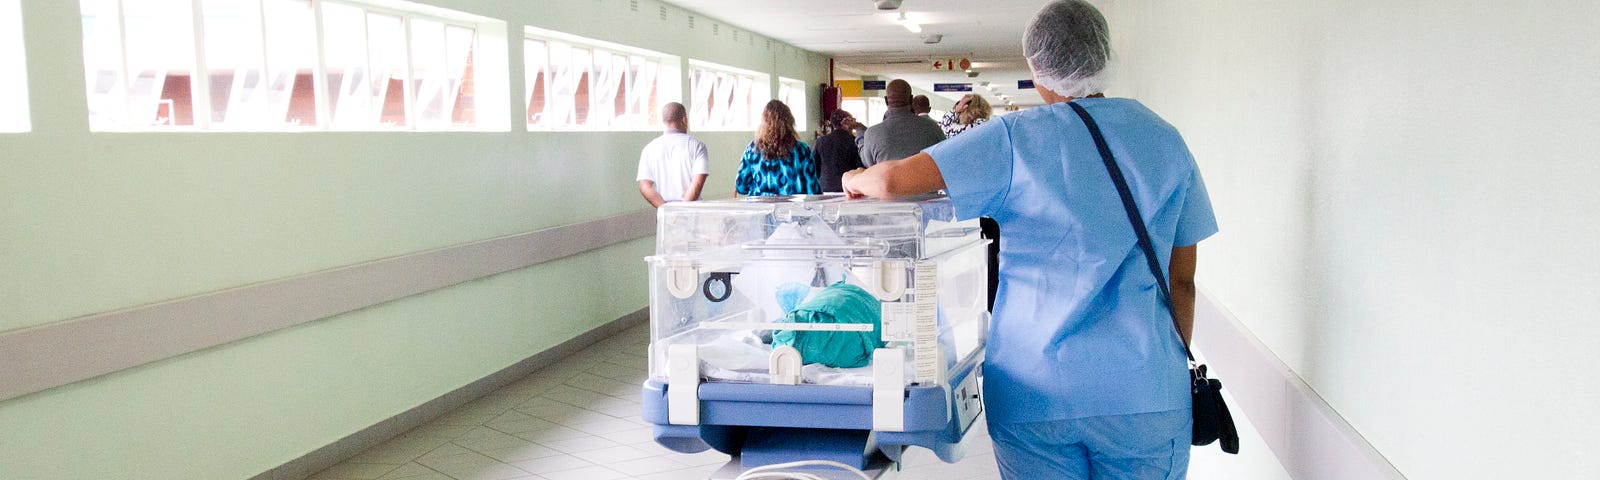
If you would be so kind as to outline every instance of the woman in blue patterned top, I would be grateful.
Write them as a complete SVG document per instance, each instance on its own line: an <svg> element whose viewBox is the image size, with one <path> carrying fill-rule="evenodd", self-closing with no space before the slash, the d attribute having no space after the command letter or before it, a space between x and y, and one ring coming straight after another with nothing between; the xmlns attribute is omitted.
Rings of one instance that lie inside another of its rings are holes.
<svg viewBox="0 0 1600 480"><path fill-rule="evenodd" d="M755 140L747 148L743 155L740 168L736 178L736 192L742 195L757 196L779 196L821 193L817 163L813 150L805 143L800 141L794 127L795 120L789 108L782 101L772 100L765 106Z"/></svg>

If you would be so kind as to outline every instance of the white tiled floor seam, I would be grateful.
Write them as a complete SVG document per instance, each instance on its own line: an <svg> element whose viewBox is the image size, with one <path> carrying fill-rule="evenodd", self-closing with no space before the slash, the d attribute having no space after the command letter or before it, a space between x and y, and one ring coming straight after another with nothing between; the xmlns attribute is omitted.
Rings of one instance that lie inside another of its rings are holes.
<svg viewBox="0 0 1600 480"><path fill-rule="evenodd" d="M640 419L640 386L646 377L648 326L638 326L624 331L503 388L317 474L311 479L421 480L703 480L730 458L714 451L690 455L670 451L653 443L650 425ZM999 480L989 439L980 419L972 434L969 455L957 464L944 464L926 449L914 448L907 452L900 479Z"/></svg>

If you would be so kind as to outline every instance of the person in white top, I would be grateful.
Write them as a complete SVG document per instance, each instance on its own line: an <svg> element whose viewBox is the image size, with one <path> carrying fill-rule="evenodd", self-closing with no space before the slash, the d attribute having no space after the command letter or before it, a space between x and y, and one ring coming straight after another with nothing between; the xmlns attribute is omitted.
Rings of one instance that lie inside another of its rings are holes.
<svg viewBox="0 0 1600 480"><path fill-rule="evenodd" d="M698 199L709 173L706 145L688 134L687 111L681 103L672 102L663 107L662 119L667 128L665 133L645 146L640 156L637 178L641 195L654 207L673 201L693 201Z"/></svg>

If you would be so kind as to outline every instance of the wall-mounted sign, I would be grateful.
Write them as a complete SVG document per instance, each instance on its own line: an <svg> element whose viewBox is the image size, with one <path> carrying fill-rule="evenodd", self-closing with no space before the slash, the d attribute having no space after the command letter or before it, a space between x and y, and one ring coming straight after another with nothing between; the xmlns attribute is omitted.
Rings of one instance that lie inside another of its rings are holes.
<svg viewBox="0 0 1600 480"><path fill-rule="evenodd" d="M870 91L881 91L886 90L888 81L880 80L870 80L862 82L863 90Z"/></svg>
<svg viewBox="0 0 1600 480"><path fill-rule="evenodd" d="M855 98L863 96L863 81L859 80L838 80L834 83L840 90L840 96L844 98Z"/></svg>
<svg viewBox="0 0 1600 480"><path fill-rule="evenodd" d="M1019 89L1026 90L1035 88L1034 81L1030 79L1028 80L1019 80L1017 83Z"/></svg>
<svg viewBox="0 0 1600 480"><path fill-rule="evenodd" d="M972 84L968 83L950 84L944 84L936 83L934 86L934 92L968 92L972 91Z"/></svg>
<svg viewBox="0 0 1600 480"><path fill-rule="evenodd" d="M971 68L971 63L969 59L965 58L934 58L929 61L933 71L963 71Z"/></svg>

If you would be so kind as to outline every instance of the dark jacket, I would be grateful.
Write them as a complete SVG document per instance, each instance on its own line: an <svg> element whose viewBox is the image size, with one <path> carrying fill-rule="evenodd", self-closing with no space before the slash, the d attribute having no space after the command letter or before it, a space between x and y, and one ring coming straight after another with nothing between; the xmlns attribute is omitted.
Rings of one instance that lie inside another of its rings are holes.
<svg viewBox="0 0 1600 480"><path fill-rule="evenodd" d="M843 173L854 169L863 167L855 138L848 130L836 130L815 140L815 150L819 165L819 174L822 192L843 192L841 178Z"/></svg>

